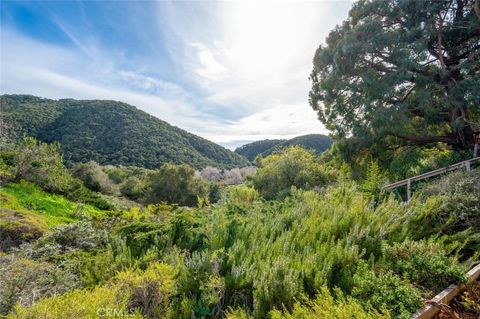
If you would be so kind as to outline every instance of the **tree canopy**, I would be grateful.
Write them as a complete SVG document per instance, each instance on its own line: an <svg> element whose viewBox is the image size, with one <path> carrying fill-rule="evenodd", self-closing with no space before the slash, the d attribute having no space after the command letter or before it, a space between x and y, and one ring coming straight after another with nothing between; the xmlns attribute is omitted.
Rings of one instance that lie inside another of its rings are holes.
<svg viewBox="0 0 480 319"><path fill-rule="evenodd" d="M314 66L311 76L312 86L309 96L310 105L318 112L319 118L340 140L349 139L359 147L377 146L383 150L404 145L425 145L442 142L455 149L470 149L474 142L474 130L480 118L480 10L475 0L444 0L406 1L360 0L353 5L347 20L330 32L325 43L318 48L314 57Z"/></svg>
<svg viewBox="0 0 480 319"><path fill-rule="evenodd" d="M259 157L257 161L258 169L255 175L250 178L254 186L264 198L269 199L283 198L289 195L292 187L303 189L312 189L318 187L324 186L329 182L335 179L336 172L332 171L327 171L319 162L312 151L306 150L299 146L291 146L280 153L276 153L263 158Z"/></svg>

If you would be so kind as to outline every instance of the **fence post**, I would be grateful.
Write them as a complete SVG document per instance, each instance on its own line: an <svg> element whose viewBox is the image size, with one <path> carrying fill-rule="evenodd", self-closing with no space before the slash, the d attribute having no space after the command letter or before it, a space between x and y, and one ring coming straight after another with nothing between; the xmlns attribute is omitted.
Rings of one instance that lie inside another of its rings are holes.
<svg viewBox="0 0 480 319"><path fill-rule="evenodd" d="M409 202L411 198L411 181L409 178L407 181L407 202Z"/></svg>
<svg viewBox="0 0 480 319"><path fill-rule="evenodd" d="M467 172L471 171L471 165L470 161L466 161L465 164Z"/></svg>

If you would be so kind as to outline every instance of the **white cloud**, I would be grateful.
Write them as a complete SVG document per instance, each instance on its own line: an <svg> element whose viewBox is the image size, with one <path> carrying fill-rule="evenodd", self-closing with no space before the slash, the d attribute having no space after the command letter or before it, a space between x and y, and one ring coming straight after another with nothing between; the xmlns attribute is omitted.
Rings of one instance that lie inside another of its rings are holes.
<svg viewBox="0 0 480 319"><path fill-rule="evenodd" d="M308 94L311 84L308 78L312 68L312 61L315 50L334 26L346 18L351 1L232 1L222 3L209 19L217 22L214 26L202 20L196 21L195 6L189 10L172 5L166 18L173 34L171 46L178 49L172 53L179 58L178 63L195 70L197 75L190 78L207 91L206 101L214 105L221 105L242 116L225 126L206 129L203 135L215 141L231 147L237 146L235 141L256 140L266 138L287 138L304 134L326 132L315 113L308 104ZM182 53L178 48L188 48L189 43L196 43L195 54ZM187 29L184 23L185 19L189 21ZM163 3L159 3L161 12Z"/></svg>
<svg viewBox="0 0 480 319"><path fill-rule="evenodd" d="M199 62L201 66L196 69L197 74L209 80L217 81L220 80L225 79L228 73L226 68L220 63L216 59L213 52L207 48L205 46L203 43L194 43L190 45L197 50L197 55Z"/></svg>
<svg viewBox="0 0 480 319"><path fill-rule="evenodd" d="M264 139L287 139L306 134L317 133L328 134L321 124L316 118L316 113L312 110L305 111L304 104L296 105L279 105L274 108L261 111L225 125L212 132L204 132L206 137L230 148L234 148L244 143Z"/></svg>
<svg viewBox="0 0 480 319"><path fill-rule="evenodd" d="M7 33L2 30L1 43L9 43L7 51L2 45L0 64L0 93L5 94L31 94L49 98L105 99L121 101L131 104L155 116L172 124L186 129L202 127L203 123L197 109L186 101L187 93L178 85L148 76L116 68L110 61L99 62L103 66L102 71L96 72L97 64L89 64L90 60L74 52L28 39L13 33ZM104 82L113 82L106 86Z"/></svg>
<svg viewBox="0 0 480 319"><path fill-rule="evenodd" d="M287 138L310 133L327 133L307 102L310 83L308 79L315 50L333 27L346 17L350 2L328 1L305 2L299 1L243 1L204 3L190 2L161 2L159 6L158 29L146 35L142 28L138 38L147 42L152 51L149 64L142 64L137 61L126 61L122 53L105 49L91 36L79 35L71 24L67 24L58 17L53 19L75 46L69 49L32 40L4 28L1 30L0 93L25 93L52 98L109 99L127 102L172 124L232 148L243 142L269 138ZM155 63L152 59L158 52L168 50L172 59L171 78L178 78L178 84L164 80L156 73L148 72ZM162 43L156 43L158 34L163 34ZM133 16L128 19L143 19Z"/></svg>

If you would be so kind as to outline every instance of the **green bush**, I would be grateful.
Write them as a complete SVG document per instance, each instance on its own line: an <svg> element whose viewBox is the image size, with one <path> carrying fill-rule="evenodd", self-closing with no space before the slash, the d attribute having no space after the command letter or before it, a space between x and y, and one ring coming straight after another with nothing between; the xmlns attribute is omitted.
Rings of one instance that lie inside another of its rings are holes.
<svg viewBox="0 0 480 319"><path fill-rule="evenodd" d="M480 183L478 182L480 177L480 169L476 169L469 172L464 172L458 171L451 173L444 177L423 186L419 193L417 200L412 203L412 208L415 212L415 216L408 225L411 231L413 239L427 238L431 236L439 236L443 237L444 242L453 245L457 245L462 259L466 259L476 255L480 252L480 220L477 215L480 210Z"/></svg>
<svg viewBox="0 0 480 319"><path fill-rule="evenodd" d="M128 295L127 309L137 309L141 314L147 318L163 318L172 315L170 308L171 299L175 291L175 282L174 278L176 273L174 269L170 266L162 263L153 263L144 271L135 271L129 270L119 273L112 282Z"/></svg>
<svg viewBox="0 0 480 319"><path fill-rule="evenodd" d="M145 181L137 177L133 176L130 177L129 176L121 186L120 191L122 195L133 200L138 200L142 199L145 195L147 191L147 185Z"/></svg>
<svg viewBox="0 0 480 319"><path fill-rule="evenodd" d="M431 297L447 287L451 284L459 284L466 281L465 275L468 269L465 265L461 265L454 256L449 256L440 244L432 240L424 241L412 241L408 240L402 243L397 243L392 246L386 246L384 252L385 256L386 268L401 276L417 286L421 287L429 293L427 297Z"/></svg>
<svg viewBox="0 0 480 319"><path fill-rule="evenodd" d="M9 313L13 306L17 303L24 306L32 305L37 299L48 296L64 293L79 286L79 281L77 277L69 271L45 262L32 261L31 259L19 258L13 255L7 255L5 256L0 256L0 316Z"/></svg>
<svg viewBox="0 0 480 319"><path fill-rule="evenodd" d="M152 263L145 271L139 270L127 270L119 273L104 286L98 286L93 289L77 289L62 295L45 298L40 300L31 306L22 307L19 303L15 308L13 313L6 318L82 318L86 319L104 317L122 318L126 317L133 318L152 318L175 317L170 308L170 304L175 291L174 279L176 273L171 266L160 263Z"/></svg>
<svg viewBox="0 0 480 319"><path fill-rule="evenodd" d="M72 177L64 167L62 155L59 152L59 144L50 144L40 143L34 138L25 136L15 147L14 165L14 174L16 182L24 179L40 185L43 189L56 192L65 192L69 187Z"/></svg>
<svg viewBox="0 0 480 319"><path fill-rule="evenodd" d="M400 318L409 319L416 310L422 306L422 302L419 290L415 288L407 281L389 271L376 273L365 263L360 263L359 268L353 277L354 283L354 287L352 291L352 296L358 299L365 307L372 307L378 310L387 309L394 318Z"/></svg>
<svg viewBox="0 0 480 319"><path fill-rule="evenodd" d="M72 171L73 175L82 181L85 186L89 189L96 192L100 192L104 194L113 194L117 191L114 186L108 175L103 171L100 165L93 161L88 161L90 162L77 164L73 166Z"/></svg>
<svg viewBox="0 0 480 319"><path fill-rule="evenodd" d="M271 319L295 319L299 318L306 319L329 318L344 319L368 319L379 318L388 319L390 316L387 311L379 312L375 310L365 310L357 300L345 297L341 292L337 290L337 298L334 298L330 293L328 289L323 287L315 298L304 303L296 302L291 311L286 311L276 310L272 311L270 315ZM227 318L237 318L233 317L227 316Z"/></svg>
<svg viewBox="0 0 480 319"><path fill-rule="evenodd" d="M103 318L144 318L134 309L128 309L129 294L123 294L123 291L117 287L98 287L92 290L86 289L78 289L59 296L42 299L30 307L22 307L18 305L15 308L13 314L7 316L7 319L18 319L49 318L53 319L76 318L80 319Z"/></svg>
<svg viewBox="0 0 480 319"><path fill-rule="evenodd" d="M31 213L23 211L18 211L0 207L0 251L6 251L13 247L16 247L23 243L30 242L39 238L47 231L47 225L41 217Z"/></svg>
<svg viewBox="0 0 480 319"><path fill-rule="evenodd" d="M303 189L310 189L323 186L335 178L331 171L326 171L324 167L316 161L318 160L313 153L298 146L292 146L279 153L270 155L265 158L259 158L257 162L258 169L251 179L254 186L265 199L270 199L283 198L289 194L291 187Z"/></svg>
<svg viewBox="0 0 480 319"><path fill-rule="evenodd" d="M82 281L88 287L93 287L98 284L102 284L114 277L119 271L123 271L131 267L137 266L138 261L133 258L129 247L127 247L125 240L119 237L113 237L104 250L97 251L94 253L80 255L74 262L79 263L79 270Z"/></svg>
<svg viewBox="0 0 480 319"><path fill-rule="evenodd" d="M107 243L107 233L103 230L94 228L91 222L85 221L78 222L57 226L37 241L23 247L23 253L30 258L43 258L54 257L55 255L67 253L78 250L89 251L105 247Z"/></svg>
<svg viewBox="0 0 480 319"><path fill-rule="evenodd" d="M198 201L198 197L207 198L208 194L208 186L206 182L196 177L193 168L186 164L174 165L176 164L167 163L162 165L159 169L150 175L150 180L148 201L151 203L166 202L172 204L178 204L184 206L196 206Z"/></svg>

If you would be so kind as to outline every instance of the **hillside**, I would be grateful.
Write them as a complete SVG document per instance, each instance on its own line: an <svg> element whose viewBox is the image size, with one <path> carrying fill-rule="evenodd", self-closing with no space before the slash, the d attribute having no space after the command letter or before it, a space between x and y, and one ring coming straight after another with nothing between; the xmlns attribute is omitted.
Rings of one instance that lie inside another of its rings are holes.
<svg viewBox="0 0 480 319"><path fill-rule="evenodd" d="M253 161L257 155L266 156L277 150L280 150L290 146L296 145L304 147L304 148L314 150L318 154L328 149L332 145L332 140L330 137L320 134L310 134L306 135L300 136L287 140L280 139L276 140L262 140L243 145L235 150L236 153L244 156L251 161Z"/></svg>
<svg viewBox="0 0 480 319"><path fill-rule="evenodd" d="M0 172L10 181L0 185L0 316L7 318L99 318L104 308L139 319L217 318L234 319L351 318L408 319L431 298L451 284L466 283L466 271L477 263L480 246L480 222L478 212L480 205L480 169L473 166L471 171L459 170L417 186L412 201L402 202L400 197L378 191L383 183L378 167L370 169L368 180L356 181L330 163L324 163L312 153L297 147L266 157L254 175L251 183L218 189L221 200L214 204L202 200L189 209L166 203L158 195L150 205L107 209L86 204L78 195L101 196L97 193L72 191L71 186L80 182L63 167L60 156L51 145L32 143L33 138L26 138L24 147L0 152ZM472 294L457 298L470 316L454 318L478 318L478 289L467 287ZM174 185L188 192L187 174L176 174L159 185ZM116 167L107 176L122 176Z"/></svg>
<svg viewBox="0 0 480 319"><path fill-rule="evenodd" d="M18 137L25 133L45 142L60 142L66 165L93 160L101 164L128 165L155 168L166 162L187 163L197 168L209 165L224 168L229 168L248 165L248 161L243 157L212 142L173 126L130 105L122 102L99 100L80 100L68 99L54 100L25 95L2 95L1 100L6 124Z"/></svg>
<svg viewBox="0 0 480 319"><path fill-rule="evenodd" d="M282 143L288 141L283 139L276 139L272 140L266 139L268 140L262 140L249 143L235 149L235 152L245 157L251 161L253 161L257 155L261 154L274 147Z"/></svg>

